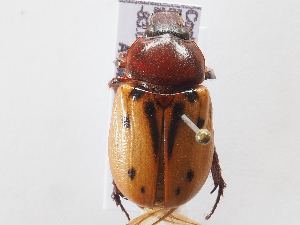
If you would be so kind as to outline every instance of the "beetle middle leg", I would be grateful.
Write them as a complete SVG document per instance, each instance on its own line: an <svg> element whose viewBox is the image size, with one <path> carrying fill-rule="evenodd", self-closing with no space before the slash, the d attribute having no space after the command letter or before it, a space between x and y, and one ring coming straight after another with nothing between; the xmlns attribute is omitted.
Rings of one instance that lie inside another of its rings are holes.
<svg viewBox="0 0 300 225"><path fill-rule="evenodd" d="M211 170L212 175L214 183L215 186L211 192L211 195L218 187L218 194L214 205L211 211L206 217L207 221L210 218L216 209L221 197L222 195L223 197L224 189L226 186L226 184L222 176L219 161L218 155L216 151L216 147L214 147L214 152L212 165Z"/></svg>
<svg viewBox="0 0 300 225"><path fill-rule="evenodd" d="M124 196L119 190L116 185L114 181L113 182L113 187L114 185L113 191L111 196L112 198L115 202L118 207L119 205L121 209L125 214L129 222L130 218L130 217L128 213L124 207L121 201L121 198L123 198L127 200Z"/></svg>

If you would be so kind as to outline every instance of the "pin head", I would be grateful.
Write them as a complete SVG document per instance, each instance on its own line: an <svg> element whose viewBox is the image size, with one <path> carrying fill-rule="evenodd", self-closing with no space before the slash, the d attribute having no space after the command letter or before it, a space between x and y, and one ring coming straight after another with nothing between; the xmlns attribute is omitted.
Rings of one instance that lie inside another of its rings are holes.
<svg viewBox="0 0 300 225"><path fill-rule="evenodd" d="M205 129L200 129L199 132L197 132L195 136L196 142L200 143L201 144L208 144L210 142L211 138L211 134L209 130Z"/></svg>

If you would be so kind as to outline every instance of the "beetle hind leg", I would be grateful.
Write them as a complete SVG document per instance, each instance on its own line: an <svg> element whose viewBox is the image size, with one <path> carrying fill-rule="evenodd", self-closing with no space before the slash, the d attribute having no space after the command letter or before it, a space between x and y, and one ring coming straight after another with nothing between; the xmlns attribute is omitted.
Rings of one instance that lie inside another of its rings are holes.
<svg viewBox="0 0 300 225"><path fill-rule="evenodd" d="M150 219L154 217L162 211L164 210L162 209L152 209L154 210L149 210L140 216L130 221L127 225L138 225L142 224L146 223L144 224L150 224L146 222L148 222L149 218Z"/></svg>
<svg viewBox="0 0 300 225"><path fill-rule="evenodd" d="M183 224L186 225L202 225L198 223L199 222L193 221L193 220L182 215L177 213L173 213L164 220L172 224L183 225Z"/></svg>
<svg viewBox="0 0 300 225"><path fill-rule="evenodd" d="M175 208L173 209L158 209L150 210L146 212L142 215L130 221L127 225L140 225L144 224L147 225L151 224L152 225L156 225L164 221L168 223L168 224L179 225L202 225L182 215L178 214L173 211L177 210Z"/></svg>
<svg viewBox="0 0 300 225"><path fill-rule="evenodd" d="M216 148L214 148L213 162L212 163L211 171L214 183L214 187L212 191L211 190L211 195L218 187L218 194L214 205L210 213L206 216L206 220L208 220L212 215L215 211L220 200L221 196L223 196L224 190L226 186L226 184L222 176L221 172L221 168L220 168L218 155L216 151Z"/></svg>
<svg viewBox="0 0 300 225"><path fill-rule="evenodd" d="M124 196L119 190L116 185L114 181L113 182L113 187L114 185L113 191L111 196L114 201L118 207L119 205L121 209L125 214L129 222L130 218L130 217L128 213L124 207L121 201L121 198L123 198L127 200Z"/></svg>

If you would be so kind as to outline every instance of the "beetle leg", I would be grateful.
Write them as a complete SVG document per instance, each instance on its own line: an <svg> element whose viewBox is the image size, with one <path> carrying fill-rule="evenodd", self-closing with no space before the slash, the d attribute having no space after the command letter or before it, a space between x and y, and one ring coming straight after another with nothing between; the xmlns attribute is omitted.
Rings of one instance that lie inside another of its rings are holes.
<svg viewBox="0 0 300 225"><path fill-rule="evenodd" d="M222 176L219 161L218 155L216 151L216 148L214 148L213 162L212 163L211 171L214 183L215 186L211 192L211 195L218 187L218 194L214 205L211 211L206 217L207 221L210 218L216 209L221 197L222 195L223 197L224 189L226 186L226 184Z"/></svg>
<svg viewBox="0 0 300 225"><path fill-rule="evenodd" d="M175 213L176 208L172 209L166 209L160 208L162 209L151 209L140 216L134 219L127 224L128 225L136 225L147 224L156 225L163 221L167 222L171 224L181 225L185 224L186 225L201 225L199 223L179 214ZM156 220L156 222L153 221Z"/></svg>
<svg viewBox="0 0 300 225"><path fill-rule="evenodd" d="M158 220L154 223L151 225L156 225L162 221L163 221L173 213L176 209L176 208L172 209L171 209L163 214L159 219L160 220Z"/></svg>
<svg viewBox="0 0 300 225"><path fill-rule="evenodd" d="M189 225L202 225L197 222L182 215L175 212L173 213L168 217L164 220L166 221L173 224L182 225L182 224Z"/></svg>
<svg viewBox="0 0 300 225"><path fill-rule="evenodd" d="M165 211L162 209L152 209L148 211L136 218L130 221L127 225L139 225L146 221L147 223L147 220L153 218L151 217L158 215L156 214L160 214L161 211Z"/></svg>
<svg viewBox="0 0 300 225"><path fill-rule="evenodd" d="M116 204L116 205L121 207L121 209L125 214L129 222L130 218L130 217L128 213L124 207L121 201L121 198L123 198L127 200L128 199L124 197L124 196L119 190L116 185L114 181L113 180L113 184L114 186L113 191L111 196L112 198Z"/></svg>
<svg viewBox="0 0 300 225"><path fill-rule="evenodd" d="M128 225L134 225L147 224L156 225L163 221L165 221L172 224L183 225L183 224L188 225L200 225L200 224L188 218L173 212L177 209L176 208L170 209L166 209L160 208L162 209L151 209L140 216L134 219L127 224ZM156 220L155 222L152 220Z"/></svg>

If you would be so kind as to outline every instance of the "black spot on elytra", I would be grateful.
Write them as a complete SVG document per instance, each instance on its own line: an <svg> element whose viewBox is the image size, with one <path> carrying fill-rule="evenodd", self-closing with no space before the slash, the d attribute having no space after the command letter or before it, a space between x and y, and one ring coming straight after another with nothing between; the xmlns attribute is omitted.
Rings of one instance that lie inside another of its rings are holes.
<svg viewBox="0 0 300 225"><path fill-rule="evenodd" d="M194 176L194 172L191 168L186 174L186 179L189 183L190 182L193 180Z"/></svg>
<svg viewBox="0 0 300 225"><path fill-rule="evenodd" d="M209 117L211 121L212 119L212 103L210 101L209 108Z"/></svg>
<svg viewBox="0 0 300 225"><path fill-rule="evenodd" d="M140 190L141 190L141 193L145 193L145 187L143 185Z"/></svg>
<svg viewBox="0 0 300 225"><path fill-rule="evenodd" d="M158 153L159 149L159 136L157 122L156 116L155 107L153 102L146 102L144 106L144 110L149 123L151 135L152 141L152 145L155 156L156 157Z"/></svg>
<svg viewBox="0 0 300 225"><path fill-rule="evenodd" d="M180 187L177 187L175 191L175 195L178 196L181 192L181 191Z"/></svg>
<svg viewBox="0 0 300 225"><path fill-rule="evenodd" d="M130 120L128 116L124 116L123 118L122 116L122 123L124 128L130 128Z"/></svg>
<svg viewBox="0 0 300 225"><path fill-rule="evenodd" d="M182 103L176 103L173 108L171 121L170 124L168 139L168 156L169 160L171 158L174 145L176 135L179 122L180 122L182 114L183 114L184 106Z"/></svg>
<svg viewBox="0 0 300 225"><path fill-rule="evenodd" d="M198 98L198 94L195 90L191 89L193 90L186 91L185 93L186 97L187 95L188 101L192 103L197 101L199 97Z"/></svg>
<svg viewBox="0 0 300 225"><path fill-rule="evenodd" d="M128 170L128 175L132 181L134 179L136 175L136 171L135 168L132 167L132 168Z"/></svg>
<svg viewBox="0 0 300 225"><path fill-rule="evenodd" d="M141 96L142 98L142 96L144 93L144 91L138 88L134 88L130 93L130 94L129 96L133 99L131 100L137 101Z"/></svg>
<svg viewBox="0 0 300 225"><path fill-rule="evenodd" d="M197 127L201 129L202 128L203 128L205 121L203 118L199 117L197 121Z"/></svg>

